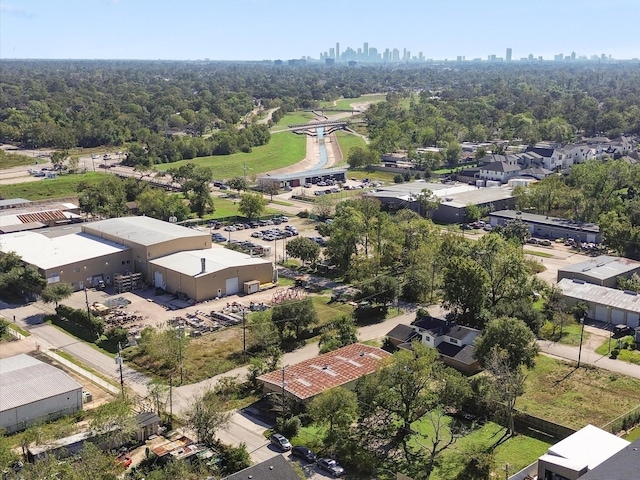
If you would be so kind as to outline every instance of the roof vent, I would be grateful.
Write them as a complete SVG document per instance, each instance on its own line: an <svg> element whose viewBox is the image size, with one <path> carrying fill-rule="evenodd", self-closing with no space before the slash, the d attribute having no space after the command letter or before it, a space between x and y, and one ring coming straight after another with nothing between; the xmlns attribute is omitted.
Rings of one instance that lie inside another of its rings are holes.
<svg viewBox="0 0 640 480"><path fill-rule="evenodd" d="M206 272L206 258L201 258L201 270L203 273Z"/></svg>
<svg viewBox="0 0 640 480"><path fill-rule="evenodd" d="M586 283L585 282L584 280L576 279L572 279L573 283L580 284L582 285Z"/></svg>
<svg viewBox="0 0 640 480"><path fill-rule="evenodd" d="M638 294L637 292L629 290L624 290L624 294L635 296L639 295Z"/></svg>

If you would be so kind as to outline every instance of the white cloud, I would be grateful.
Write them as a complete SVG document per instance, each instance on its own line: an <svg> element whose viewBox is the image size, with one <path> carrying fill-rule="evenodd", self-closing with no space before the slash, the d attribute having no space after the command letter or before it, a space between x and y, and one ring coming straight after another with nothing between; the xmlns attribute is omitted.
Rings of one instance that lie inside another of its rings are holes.
<svg viewBox="0 0 640 480"><path fill-rule="evenodd" d="M29 12L22 8L4 4L0 4L0 12L8 14L12 16L20 18L29 19L36 17L32 12Z"/></svg>

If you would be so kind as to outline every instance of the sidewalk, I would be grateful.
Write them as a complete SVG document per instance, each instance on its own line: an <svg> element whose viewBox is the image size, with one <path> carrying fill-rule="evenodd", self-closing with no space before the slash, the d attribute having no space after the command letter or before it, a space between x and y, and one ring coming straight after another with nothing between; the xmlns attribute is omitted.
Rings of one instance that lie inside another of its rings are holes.
<svg viewBox="0 0 640 480"><path fill-rule="evenodd" d="M622 374L640 379L640 365L632 364L618 360L614 360L596 353L590 348L583 346L581 357L581 363L590 365L613 372ZM552 342L545 340L538 340L538 344L543 354L552 357L577 362L578 358L579 347L570 346Z"/></svg>

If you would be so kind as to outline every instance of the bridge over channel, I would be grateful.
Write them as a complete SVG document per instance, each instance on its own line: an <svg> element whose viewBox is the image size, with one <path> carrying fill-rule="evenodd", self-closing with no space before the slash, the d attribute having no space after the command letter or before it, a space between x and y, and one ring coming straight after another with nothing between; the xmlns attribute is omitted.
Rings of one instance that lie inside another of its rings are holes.
<svg viewBox="0 0 640 480"><path fill-rule="evenodd" d="M321 134L328 135L337 130L346 130L351 122L343 121L321 121L317 122L313 122L301 124L296 124L288 125L288 130L297 134L305 134L311 136L318 136L318 130L320 130Z"/></svg>

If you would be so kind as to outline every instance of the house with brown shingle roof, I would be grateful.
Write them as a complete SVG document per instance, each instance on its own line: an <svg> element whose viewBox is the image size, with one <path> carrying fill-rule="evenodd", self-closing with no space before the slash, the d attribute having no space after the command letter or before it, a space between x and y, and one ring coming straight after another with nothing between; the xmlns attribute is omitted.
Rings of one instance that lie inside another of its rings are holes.
<svg viewBox="0 0 640 480"><path fill-rule="evenodd" d="M308 402L316 396L334 387L354 388L357 380L376 371L391 354L381 349L363 344L355 343L284 368L261 375L258 379L263 385L263 393L273 393L282 394L283 390L286 396L298 402Z"/></svg>

